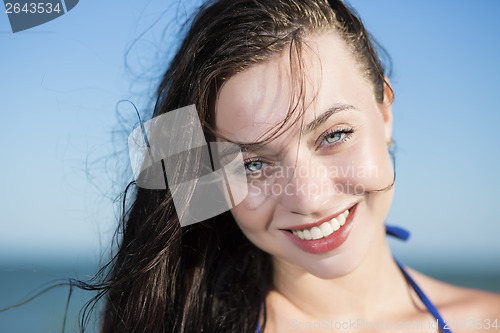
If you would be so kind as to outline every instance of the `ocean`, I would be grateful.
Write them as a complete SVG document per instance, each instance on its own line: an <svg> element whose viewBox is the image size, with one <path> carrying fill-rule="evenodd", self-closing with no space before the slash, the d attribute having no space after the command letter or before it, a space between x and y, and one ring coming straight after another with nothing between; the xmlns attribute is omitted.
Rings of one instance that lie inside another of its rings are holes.
<svg viewBox="0 0 500 333"><path fill-rule="evenodd" d="M82 308L96 293L73 288L67 312L66 306L70 290L70 286L60 286L52 289L40 295L31 301L18 307L0 313L0 333L28 333L63 332L63 326L65 326L64 332L80 332L79 325L79 313ZM97 264L84 264L74 265L58 262L50 262L36 265L17 264L0 265L0 310L28 299L48 287L60 283L65 283L70 277L88 281L97 270ZM97 326L99 310L98 308L84 332L98 332ZM66 323L63 322L66 313Z"/></svg>
<svg viewBox="0 0 500 333"><path fill-rule="evenodd" d="M76 288L73 289L67 313L66 323L64 323L64 315L70 287L64 286L53 289L23 305L0 313L0 333L30 333L63 332L63 326L66 326L64 332L79 332L79 313L83 306L94 296L95 292L82 291ZM0 309L6 308L34 295L45 287L55 284L58 279L76 278L87 280L94 275L98 267L97 263L73 264L57 262L48 262L34 265L18 264L0 264ZM457 285L498 292L500 293L500 274L496 273L476 271L472 274L465 272L459 273L455 270L447 269L446 271L433 267L432 270L419 269L427 274L444 281ZM98 331L98 321L100 310L99 306L91 317L89 323L86 327L86 332L93 333Z"/></svg>

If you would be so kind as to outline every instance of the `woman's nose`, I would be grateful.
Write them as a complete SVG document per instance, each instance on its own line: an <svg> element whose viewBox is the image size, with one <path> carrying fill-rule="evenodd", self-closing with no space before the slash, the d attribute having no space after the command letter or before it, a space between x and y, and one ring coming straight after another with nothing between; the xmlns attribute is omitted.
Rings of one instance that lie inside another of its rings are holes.
<svg viewBox="0 0 500 333"><path fill-rule="evenodd" d="M281 183L283 187L281 198L281 203L288 211L298 214L312 216L317 215L321 215L321 212L335 194L335 180L328 167L319 160L308 156L301 159L297 159L293 167L289 168L286 178Z"/></svg>

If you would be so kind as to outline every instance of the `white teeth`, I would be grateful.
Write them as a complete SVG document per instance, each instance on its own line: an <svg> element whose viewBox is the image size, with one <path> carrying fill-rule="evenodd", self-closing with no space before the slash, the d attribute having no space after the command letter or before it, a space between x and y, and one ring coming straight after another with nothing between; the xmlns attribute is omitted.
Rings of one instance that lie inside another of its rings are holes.
<svg viewBox="0 0 500 333"><path fill-rule="evenodd" d="M346 218L344 214L340 214L336 219L338 222L340 226L344 225L346 220Z"/></svg>
<svg viewBox="0 0 500 333"><path fill-rule="evenodd" d="M313 227L309 229L297 230L292 231L294 235L301 239L310 240L314 239L315 240L327 237L333 233L338 230L344 225L349 214L349 210L347 210L335 218L328 222L325 222L318 227Z"/></svg>
<svg viewBox="0 0 500 333"><path fill-rule="evenodd" d="M311 232L312 238L316 240L324 237L323 236L323 235L321 231L318 227L313 227L312 229L311 227Z"/></svg>
<svg viewBox="0 0 500 333"><path fill-rule="evenodd" d="M312 238L311 232L309 230L305 229L304 231L303 229L303 234L305 239L307 240L311 240Z"/></svg>
<svg viewBox="0 0 500 333"><path fill-rule="evenodd" d="M332 227L332 225L328 222L324 222L320 227L320 229L323 235L323 237L326 237L333 233L335 231Z"/></svg>
<svg viewBox="0 0 500 333"><path fill-rule="evenodd" d="M334 218L331 222L331 224L333 228L334 231L338 231L336 230L340 229L341 226L337 220L337 219Z"/></svg>
<svg viewBox="0 0 500 333"><path fill-rule="evenodd" d="M304 236L304 232L300 230L298 231L297 232L297 236L302 239L306 238Z"/></svg>

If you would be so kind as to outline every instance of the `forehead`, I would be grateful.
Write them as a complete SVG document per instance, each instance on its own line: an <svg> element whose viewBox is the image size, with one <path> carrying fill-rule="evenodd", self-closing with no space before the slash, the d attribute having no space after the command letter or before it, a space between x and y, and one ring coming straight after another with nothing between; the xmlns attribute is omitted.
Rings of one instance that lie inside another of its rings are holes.
<svg viewBox="0 0 500 333"><path fill-rule="evenodd" d="M290 110L297 101L299 92L304 94L298 102L299 108L304 107L304 123L307 123L335 104L348 104L358 107L363 103L371 103L374 99L373 91L369 83L359 71L359 67L345 43L332 32L305 38L301 56L303 77L303 85L293 87L297 73L291 73L290 50L286 50L267 61L253 66L246 70L231 77L222 87L216 103L215 113L217 130L224 136L232 140L243 142L252 142L260 140L266 134L286 118Z"/></svg>

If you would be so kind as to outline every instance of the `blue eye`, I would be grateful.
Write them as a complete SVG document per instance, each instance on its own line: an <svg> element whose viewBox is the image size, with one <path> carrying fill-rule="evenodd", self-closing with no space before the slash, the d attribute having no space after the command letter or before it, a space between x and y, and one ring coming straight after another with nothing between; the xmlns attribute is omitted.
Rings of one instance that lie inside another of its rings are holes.
<svg viewBox="0 0 500 333"><path fill-rule="evenodd" d="M334 132L326 135L325 140L329 143L334 143L338 141L342 138L342 134L344 133L338 132Z"/></svg>
<svg viewBox="0 0 500 333"><path fill-rule="evenodd" d="M340 142L346 140L350 138L350 135L354 132L353 129L349 128L344 128L346 129L338 129L329 131L322 136L322 141L326 142L327 145L334 145L342 143Z"/></svg>
<svg viewBox="0 0 500 333"><path fill-rule="evenodd" d="M247 170L248 171L254 173L252 172L257 172L261 170L263 166L263 162L258 160L253 160L255 161L252 161L245 163L245 167Z"/></svg>

